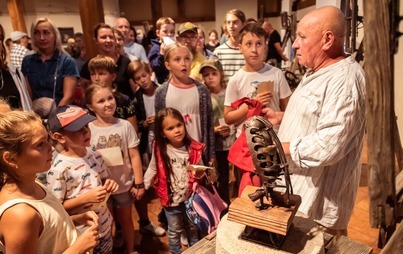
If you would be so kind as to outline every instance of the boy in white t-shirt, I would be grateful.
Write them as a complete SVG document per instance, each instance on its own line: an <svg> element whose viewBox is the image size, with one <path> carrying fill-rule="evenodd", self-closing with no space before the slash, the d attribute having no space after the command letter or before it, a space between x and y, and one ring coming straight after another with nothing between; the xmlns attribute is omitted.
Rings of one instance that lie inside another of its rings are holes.
<svg viewBox="0 0 403 254"><path fill-rule="evenodd" d="M50 116L48 120L50 135L58 144L62 149L58 155L53 159L52 166L46 176L47 187L62 203L67 212L71 215L93 210L99 216L99 242L94 249L94 253L111 253L113 245L111 229L113 219L107 207L106 202L110 194L118 190L118 184L113 179L107 179L108 175L103 159L99 153L90 149L90 143L91 133L88 124L97 118L90 115L81 108L76 106L65 105L57 108ZM77 228L83 231L83 225Z"/></svg>
<svg viewBox="0 0 403 254"><path fill-rule="evenodd" d="M291 91L287 82L281 70L264 62L266 57L268 36L265 30L257 24L249 24L243 28L240 38L240 51L243 55L245 59L245 65L230 78L226 91L224 106L224 115L226 124L235 124L241 126L246 119L248 110L248 106L244 104L237 108L230 106L234 102L245 97L261 102L264 107L269 107L276 111L284 111L291 95ZM241 128L238 128L237 136L239 136ZM265 86L265 88L261 90L258 86Z"/></svg>

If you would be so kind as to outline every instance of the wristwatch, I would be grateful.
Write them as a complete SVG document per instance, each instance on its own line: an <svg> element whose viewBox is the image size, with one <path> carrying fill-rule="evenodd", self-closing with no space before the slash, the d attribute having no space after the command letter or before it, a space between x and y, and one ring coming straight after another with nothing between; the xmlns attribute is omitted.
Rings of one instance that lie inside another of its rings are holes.
<svg viewBox="0 0 403 254"><path fill-rule="evenodd" d="M144 183L136 184L133 182L133 187L136 189L140 189L145 188L145 187Z"/></svg>

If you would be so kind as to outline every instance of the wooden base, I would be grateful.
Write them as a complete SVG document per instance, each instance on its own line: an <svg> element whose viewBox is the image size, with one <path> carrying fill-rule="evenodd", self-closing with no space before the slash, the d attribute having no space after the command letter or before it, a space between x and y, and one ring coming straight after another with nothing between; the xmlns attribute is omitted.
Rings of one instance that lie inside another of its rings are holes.
<svg viewBox="0 0 403 254"><path fill-rule="evenodd" d="M296 205L289 208L276 206L272 205L271 201L264 198L264 202L270 205L268 209L264 210L258 210L255 206L258 201L253 202L249 199L248 194L254 193L258 187L251 186L247 186L242 193L241 197L236 198L229 207L228 218L229 221L233 221L241 224L271 232L285 236L292 223L292 221L296 213L301 202L300 196L294 195L290 195L290 199L293 200Z"/></svg>
<svg viewBox="0 0 403 254"><path fill-rule="evenodd" d="M317 224L305 215L301 213L297 212L293 220L293 225L289 230L286 235L280 249L269 247L256 242L243 240L240 236L245 232L246 226L242 224L228 220L228 214L223 217L220 222L217 229L216 244L216 249L215 253L226 254L243 254L247 253L260 254L293 254L297 253L302 254L325 254L323 232L317 229ZM192 252L195 253L202 253L200 252ZM344 253L349 253L348 251Z"/></svg>

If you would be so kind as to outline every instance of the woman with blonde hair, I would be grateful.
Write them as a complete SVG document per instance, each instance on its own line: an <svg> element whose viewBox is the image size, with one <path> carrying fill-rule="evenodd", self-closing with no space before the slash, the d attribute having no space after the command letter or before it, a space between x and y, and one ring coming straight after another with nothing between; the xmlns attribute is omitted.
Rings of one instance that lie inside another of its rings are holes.
<svg viewBox="0 0 403 254"><path fill-rule="evenodd" d="M55 24L48 18L37 18L32 22L31 29L32 45L35 53L24 57L22 64L22 71L28 82L28 87L30 88L31 94L33 100L44 97L50 98L54 100L56 105L60 106L73 103L75 88L76 90L79 75L73 58L66 53L62 46L60 33Z"/></svg>

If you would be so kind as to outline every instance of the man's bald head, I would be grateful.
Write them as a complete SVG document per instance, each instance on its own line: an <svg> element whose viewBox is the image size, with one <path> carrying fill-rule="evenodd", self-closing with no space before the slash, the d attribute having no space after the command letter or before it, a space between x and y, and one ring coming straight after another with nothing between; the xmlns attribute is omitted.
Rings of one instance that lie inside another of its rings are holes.
<svg viewBox="0 0 403 254"><path fill-rule="evenodd" d="M265 31L269 34L271 34L274 29L271 23L266 21L264 21L262 25L262 28L266 30Z"/></svg>
<svg viewBox="0 0 403 254"><path fill-rule="evenodd" d="M345 16L339 8L332 6L326 6L314 10L310 12L303 17L300 22L308 22L314 25L319 32L329 31L333 32L334 36L343 40L345 36L346 28L346 23Z"/></svg>
<svg viewBox="0 0 403 254"><path fill-rule="evenodd" d="M125 39L126 44L127 43L129 39L130 24L128 20L126 18L122 17L121 17L117 19L116 18L114 28L120 31L123 35Z"/></svg>
<svg viewBox="0 0 403 254"><path fill-rule="evenodd" d="M129 22L126 18L122 17L120 17L116 19L115 22L115 27L122 23L126 23L129 27Z"/></svg>
<svg viewBox="0 0 403 254"><path fill-rule="evenodd" d="M341 10L333 6L326 6L312 11L305 15L298 24L295 40L292 47L296 50L296 55L300 63L301 64L315 71L331 64L343 58L344 56L344 42L346 23L344 15Z"/></svg>

